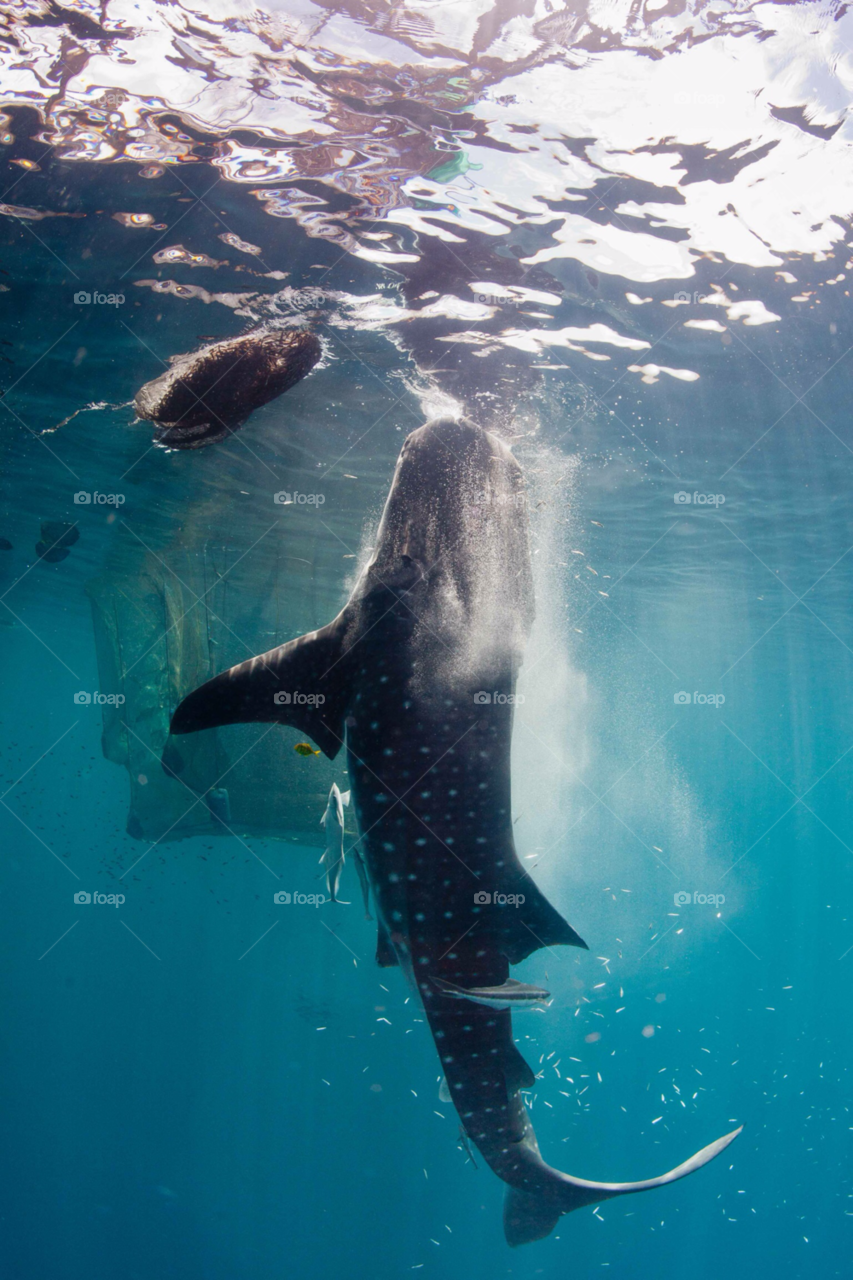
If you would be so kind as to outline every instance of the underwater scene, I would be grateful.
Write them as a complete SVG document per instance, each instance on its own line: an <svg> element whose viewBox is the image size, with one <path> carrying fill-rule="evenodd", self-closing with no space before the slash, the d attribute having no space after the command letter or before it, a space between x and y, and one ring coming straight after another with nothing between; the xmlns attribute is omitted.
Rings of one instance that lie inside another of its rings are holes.
<svg viewBox="0 0 853 1280"><path fill-rule="evenodd" d="M0 8L0 546L3 1156L0 1275L15 1280L266 1280L276 1276L462 1279L848 1277L853 1225L850 983L853 979L853 426L853 15L840 0L269 0L13 0Z"/></svg>

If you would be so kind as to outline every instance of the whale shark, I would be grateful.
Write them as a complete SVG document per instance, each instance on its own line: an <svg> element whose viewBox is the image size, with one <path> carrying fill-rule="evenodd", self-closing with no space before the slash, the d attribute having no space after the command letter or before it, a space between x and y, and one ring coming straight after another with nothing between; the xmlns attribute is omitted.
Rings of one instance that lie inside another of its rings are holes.
<svg viewBox="0 0 853 1280"><path fill-rule="evenodd" d="M504 1231L511 1247L546 1237L562 1215L586 1205L672 1183L710 1162L739 1134L740 1128L718 1139L664 1175L638 1182L598 1183L562 1173L543 1160L523 1096L536 1078L513 1040L512 1009L547 1000L548 992L515 984L508 970L541 948L587 945L536 886L517 858L511 817L510 754L516 682L535 611L524 478L517 460L502 441L467 420L437 419L412 432L403 445L370 558L342 611L328 625L224 671L183 699L170 722L174 736L240 722L282 722L308 736L331 760L345 747L354 810L378 923L376 959L381 967L400 966L420 999L438 1054L445 1088L460 1118L463 1133L505 1185Z"/></svg>

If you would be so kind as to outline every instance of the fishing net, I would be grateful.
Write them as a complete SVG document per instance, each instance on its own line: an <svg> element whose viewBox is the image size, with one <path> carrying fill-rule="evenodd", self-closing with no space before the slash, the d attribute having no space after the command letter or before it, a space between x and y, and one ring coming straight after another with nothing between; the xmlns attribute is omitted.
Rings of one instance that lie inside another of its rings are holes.
<svg viewBox="0 0 853 1280"><path fill-rule="evenodd" d="M228 726L172 739L183 762L179 778L167 776L160 764L172 711L186 694L223 669L329 621L339 606L335 590L319 585L331 579L326 565L317 565L317 541L309 535L288 541L286 555L275 543L239 561L239 549L207 540L194 548L176 547L157 554L124 546L121 560L86 585L93 612L100 690L117 698L102 703L104 756L127 770L130 784L128 834L148 841L172 841L196 835L229 835L271 837L300 843L321 844L320 820L331 783L341 779L341 759L333 763L321 755L302 756L293 749L302 736L286 726L262 724Z"/></svg>

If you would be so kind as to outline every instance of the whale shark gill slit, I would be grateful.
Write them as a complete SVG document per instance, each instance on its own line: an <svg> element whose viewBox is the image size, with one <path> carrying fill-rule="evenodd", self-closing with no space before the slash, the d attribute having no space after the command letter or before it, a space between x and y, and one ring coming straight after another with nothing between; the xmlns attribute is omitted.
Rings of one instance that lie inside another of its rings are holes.
<svg viewBox="0 0 853 1280"><path fill-rule="evenodd" d="M693 1172L719 1154L740 1131L731 1132L659 1178L633 1183L595 1183L572 1177L544 1163L522 1094L535 1077L513 1041L511 1007L532 1007L549 993L510 980L509 968L543 947L586 945L523 869L516 853L511 815L510 757L516 680L534 613L526 505L521 469L505 444L470 423L439 419L413 432L403 446L370 559L343 610L329 625L222 673L180 702L170 728L177 735L239 722L278 722L293 726L334 759L344 742L360 848L378 920L377 959L380 966L399 965L423 1006L450 1096L466 1135L508 1187L504 1215L506 1239L513 1246L546 1236L563 1213L618 1195L664 1186ZM177 771L172 739L164 752L165 768Z"/></svg>

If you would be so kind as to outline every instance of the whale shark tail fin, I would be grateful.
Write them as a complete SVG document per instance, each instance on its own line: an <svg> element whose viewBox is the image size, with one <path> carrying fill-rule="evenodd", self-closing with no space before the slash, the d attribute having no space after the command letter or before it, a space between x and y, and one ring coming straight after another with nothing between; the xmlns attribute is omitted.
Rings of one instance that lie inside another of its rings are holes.
<svg viewBox="0 0 853 1280"><path fill-rule="evenodd" d="M334 759L343 742L348 686L348 667L343 641L344 627L341 616L329 625L248 660L221 673L192 692L179 703L170 725L170 734L184 734L229 724L259 722L287 724L311 738L329 758ZM164 758L171 758L168 743Z"/></svg>
<svg viewBox="0 0 853 1280"><path fill-rule="evenodd" d="M551 1200L512 1186L507 1186L504 1200L503 1221L505 1237L511 1248L548 1237L564 1212L559 1206L555 1207Z"/></svg>
<svg viewBox="0 0 853 1280"><path fill-rule="evenodd" d="M635 1182L619 1183L602 1183L576 1178L547 1167L547 1183L534 1191L528 1191L512 1186L507 1187L504 1206L504 1228L507 1241L512 1247L544 1238L549 1234L561 1216L574 1210L618 1196L654 1189L679 1180L707 1164L722 1152L743 1131L741 1126L697 1152L686 1161L659 1177Z"/></svg>

